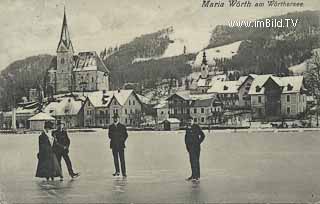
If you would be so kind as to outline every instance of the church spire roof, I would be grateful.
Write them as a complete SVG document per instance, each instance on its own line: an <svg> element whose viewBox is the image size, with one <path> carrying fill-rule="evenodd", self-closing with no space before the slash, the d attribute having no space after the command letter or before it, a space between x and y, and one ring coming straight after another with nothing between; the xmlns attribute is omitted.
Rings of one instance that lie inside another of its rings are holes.
<svg viewBox="0 0 320 204"><path fill-rule="evenodd" d="M64 7L64 14L62 26L60 38L58 46L57 51L66 51L70 49L71 49L73 53L73 48L69 32L67 23L66 12Z"/></svg>
<svg viewBox="0 0 320 204"><path fill-rule="evenodd" d="M202 64L205 65L207 65L206 54L204 50L203 55Z"/></svg>

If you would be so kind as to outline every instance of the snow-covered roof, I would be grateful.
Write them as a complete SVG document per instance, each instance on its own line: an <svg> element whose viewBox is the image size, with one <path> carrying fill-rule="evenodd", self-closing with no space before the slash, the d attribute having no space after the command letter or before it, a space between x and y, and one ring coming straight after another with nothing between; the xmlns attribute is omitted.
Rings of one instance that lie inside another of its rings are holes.
<svg viewBox="0 0 320 204"><path fill-rule="evenodd" d="M280 77L269 75L258 75L253 81L248 94L254 95L255 94L264 94L265 89L264 85L268 79L271 79L282 88L282 93L293 93L300 92L300 91L303 87L303 76L294 76Z"/></svg>
<svg viewBox="0 0 320 204"><path fill-rule="evenodd" d="M218 93L222 94L233 93L238 93L238 89L241 84L240 85L239 81L216 81L212 86L209 90L208 88L208 93Z"/></svg>
<svg viewBox="0 0 320 204"><path fill-rule="evenodd" d="M97 71L95 70L104 72L109 73L109 71L105 65L103 61L95 51L91 51L87 52L80 52L75 58L75 69L74 67L73 71Z"/></svg>
<svg viewBox="0 0 320 204"><path fill-rule="evenodd" d="M161 102L153 107L156 109L168 108L168 101L161 101Z"/></svg>
<svg viewBox="0 0 320 204"><path fill-rule="evenodd" d="M41 112L39 113L28 119L28 120L33 121L53 121L56 119L54 118L48 114L46 113Z"/></svg>
<svg viewBox="0 0 320 204"><path fill-rule="evenodd" d="M140 101L145 104L151 104L151 99L145 96L138 94L136 94Z"/></svg>
<svg viewBox="0 0 320 204"><path fill-rule="evenodd" d="M163 123L164 121L168 121L170 123L180 123L181 121L179 119L175 118L168 118L163 121L159 123Z"/></svg>
<svg viewBox="0 0 320 204"><path fill-rule="evenodd" d="M105 107L109 106L110 103L112 98L115 97L116 99L122 107L125 104L129 97L133 92L133 90L116 90L114 91L107 91L104 93L101 91L99 91L87 93L87 96L94 107ZM141 99L139 98L138 98L139 100Z"/></svg>
<svg viewBox="0 0 320 204"><path fill-rule="evenodd" d="M205 49L206 55L206 57L208 65L215 65L215 59L227 58L231 59L234 55L236 55L239 49L240 45L242 41L238 41L236 42L222 46L216 47L215 48ZM203 52L199 52L194 62L194 66L199 67L197 66L201 66L202 61L203 57Z"/></svg>
<svg viewBox="0 0 320 204"><path fill-rule="evenodd" d="M52 116L56 116L73 115L77 115L79 112L82 106L82 101L78 100L76 100L72 97L65 97L63 98L59 98L59 101L51 102L45 107L44 112L49 114Z"/></svg>
<svg viewBox="0 0 320 204"><path fill-rule="evenodd" d="M307 60L299 64L295 65L292 66L287 69L291 71L295 74L301 74L308 70L317 67L309 60Z"/></svg>

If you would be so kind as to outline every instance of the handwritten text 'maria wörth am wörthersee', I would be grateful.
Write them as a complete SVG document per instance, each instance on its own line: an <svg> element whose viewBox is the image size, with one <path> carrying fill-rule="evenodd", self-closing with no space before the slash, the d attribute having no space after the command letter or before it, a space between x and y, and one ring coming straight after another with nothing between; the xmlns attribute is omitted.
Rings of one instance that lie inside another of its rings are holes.
<svg viewBox="0 0 320 204"><path fill-rule="evenodd" d="M304 5L305 4L301 1L295 1L297 2L289 1L281 1L273 0L267 1L251 0L247 0L243 1L239 0L227 0L229 1L220 0L216 1L212 0L203 0L202 3L202 7L232 7L236 8L249 7L276 7L303 7Z"/></svg>

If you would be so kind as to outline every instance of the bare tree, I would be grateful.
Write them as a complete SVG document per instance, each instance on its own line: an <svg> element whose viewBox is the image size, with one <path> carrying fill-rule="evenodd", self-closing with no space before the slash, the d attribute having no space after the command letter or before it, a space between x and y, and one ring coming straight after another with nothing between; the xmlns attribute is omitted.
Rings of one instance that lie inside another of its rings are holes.
<svg viewBox="0 0 320 204"><path fill-rule="evenodd" d="M320 90L320 50L313 52L312 63L314 66L307 70L306 77L306 84L309 90L313 96L316 100L316 111L317 125L318 128L319 124L319 108Z"/></svg>

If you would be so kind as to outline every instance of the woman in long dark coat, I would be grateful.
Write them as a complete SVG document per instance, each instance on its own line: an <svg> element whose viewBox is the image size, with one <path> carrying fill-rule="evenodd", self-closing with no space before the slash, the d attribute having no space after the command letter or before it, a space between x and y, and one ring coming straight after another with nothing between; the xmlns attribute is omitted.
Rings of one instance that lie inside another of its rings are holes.
<svg viewBox="0 0 320 204"><path fill-rule="evenodd" d="M50 121L46 121L44 125L44 129L39 137L39 153L37 154L38 160L37 170L36 173L36 177L42 178L46 178L48 182L49 178L51 178L51 180L54 180L54 177L61 177L62 175L62 171L56 156L53 150L53 148L55 141L54 137L52 135L52 131L53 125Z"/></svg>

